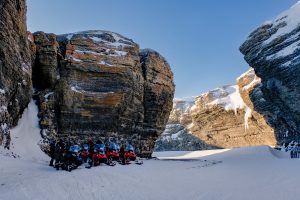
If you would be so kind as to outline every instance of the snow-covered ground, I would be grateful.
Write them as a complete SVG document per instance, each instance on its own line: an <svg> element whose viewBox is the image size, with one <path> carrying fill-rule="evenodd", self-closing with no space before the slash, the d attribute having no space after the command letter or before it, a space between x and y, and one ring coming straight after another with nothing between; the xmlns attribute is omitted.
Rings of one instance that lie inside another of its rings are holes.
<svg viewBox="0 0 300 200"><path fill-rule="evenodd" d="M243 148L228 150L218 150L187 152L167 152L153 153L158 159L146 160L143 165L116 165L115 167L101 166L89 169L82 167L71 172L57 171L48 165L49 159L39 151L37 144L40 140L37 126L36 122L37 118L35 105L31 102L28 110L26 110L17 128L13 130L14 153L21 156L17 158L5 156L3 149L0 155L0 200L68 200L98 200L102 199L113 200L150 200L154 199L175 200L179 199L232 200L262 199L267 200L295 199L300 193L298 186L299 178L300 159L290 159L287 153L274 150L267 146Z"/></svg>

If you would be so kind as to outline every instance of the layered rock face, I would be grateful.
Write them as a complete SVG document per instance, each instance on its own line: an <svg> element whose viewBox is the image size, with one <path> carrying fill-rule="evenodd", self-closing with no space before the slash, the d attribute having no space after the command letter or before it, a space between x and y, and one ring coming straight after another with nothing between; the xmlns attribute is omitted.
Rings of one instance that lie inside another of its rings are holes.
<svg viewBox="0 0 300 200"><path fill-rule="evenodd" d="M240 51L245 55L245 59L254 69L257 76L261 78L261 83L254 87L250 94L250 98L253 103L255 110L262 114L270 125L274 128L278 144L294 141L300 142L300 100L300 67L300 50L299 46L300 42L300 14L300 5L299 1L294 7L278 16L274 21L266 23L251 33L245 43L240 47Z"/></svg>
<svg viewBox="0 0 300 200"><path fill-rule="evenodd" d="M274 135L269 127L265 124L260 124L255 115L252 115L252 109L245 103L240 94L240 88L237 86L225 86L209 92L196 98L196 107L193 114L193 125L190 130L195 135L207 143L218 147L227 148L246 146L252 146L266 144L271 145L275 145Z"/></svg>
<svg viewBox="0 0 300 200"><path fill-rule="evenodd" d="M104 141L112 140L122 143L130 142L143 151L152 151L154 147L154 141L164 130L171 109L174 92L173 76L170 67L164 58L156 52L151 50L140 51L139 46L131 40L116 33L105 31L86 31L77 33L57 36L40 32L34 34L34 39L37 47L36 74L34 74L34 84L38 85L39 91L37 97L39 102L42 131L45 138L64 137L79 142L92 138ZM38 82L38 78L43 79L43 84Z"/></svg>
<svg viewBox="0 0 300 200"><path fill-rule="evenodd" d="M0 1L0 127L0 146L2 143L5 147L9 148L10 137L9 128L16 125L23 111L27 106L31 98L32 90L31 78L32 68L32 56L34 56L34 49L31 49L29 44L27 32L26 19L26 5L25 0L6 0L4 1Z"/></svg>
<svg viewBox="0 0 300 200"><path fill-rule="evenodd" d="M261 145L276 145L276 140L273 131L261 115L254 111L253 106L249 98L249 93L255 85L259 83L260 79L256 77L253 70L249 70L248 72L239 77L237 81L238 85L232 86L224 86L208 92L197 97L193 101L175 100L166 131L163 134L158 140L156 149L173 150L194 150L201 149L226 148Z"/></svg>

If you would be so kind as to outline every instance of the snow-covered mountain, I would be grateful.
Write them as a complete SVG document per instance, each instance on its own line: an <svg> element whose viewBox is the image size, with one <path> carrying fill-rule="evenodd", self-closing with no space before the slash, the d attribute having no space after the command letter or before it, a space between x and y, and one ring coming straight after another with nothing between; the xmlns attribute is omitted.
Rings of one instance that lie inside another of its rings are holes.
<svg viewBox="0 0 300 200"><path fill-rule="evenodd" d="M260 79L255 74L252 68L237 79L237 85L227 86L223 86L210 91L193 98L174 99L173 107L166 130L156 143L156 149L173 150L177 148L180 150L189 150L219 148L226 148L259 145L265 144L270 145L275 145L276 141L273 130L267 124L264 118L254 110L253 105L249 97L249 93L256 85L260 83Z"/></svg>

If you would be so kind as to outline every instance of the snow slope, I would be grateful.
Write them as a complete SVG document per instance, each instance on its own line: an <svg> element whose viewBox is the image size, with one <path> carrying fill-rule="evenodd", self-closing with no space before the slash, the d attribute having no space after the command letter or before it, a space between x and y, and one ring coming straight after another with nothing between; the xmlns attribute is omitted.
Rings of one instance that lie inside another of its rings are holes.
<svg viewBox="0 0 300 200"><path fill-rule="evenodd" d="M246 200L260 199L269 200L293 199L300 194L298 187L300 160L296 159L290 159L287 153L274 150L267 146L234 149L186 152L170 152L154 153L159 159L146 160L143 165L139 166L134 164L125 166L117 165L115 167L103 166L87 169L82 167L71 172L57 171L48 166L48 159L38 148L39 134L36 130L36 123L30 123L30 119L36 122L36 107L32 101L29 108L24 114L17 128L12 131L15 148L13 149L21 158L16 158L0 155L0 200L51 200L55 199L64 200L70 199L75 200L120 200L124 199L137 200L150 200L154 199L175 200L189 199L226 200Z"/></svg>

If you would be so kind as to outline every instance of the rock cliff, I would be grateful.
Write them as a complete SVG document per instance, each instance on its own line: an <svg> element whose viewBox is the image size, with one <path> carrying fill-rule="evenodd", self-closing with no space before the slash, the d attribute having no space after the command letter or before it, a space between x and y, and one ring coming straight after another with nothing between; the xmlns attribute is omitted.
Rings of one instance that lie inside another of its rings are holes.
<svg viewBox="0 0 300 200"><path fill-rule="evenodd" d="M245 146L264 145L275 145L276 141L273 130L266 122L262 115L255 111L249 97L249 93L256 84L260 83L260 79L254 75L253 68L237 79L237 85L233 86L224 86L200 95L193 100L174 100L173 109L171 113L166 131L162 135L157 142L156 150L194 150L199 149L228 148Z"/></svg>
<svg viewBox="0 0 300 200"><path fill-rule="evenodd" d="M158 53L150 49L140 50L139 45L130 39L116 33L108 31L87 31L62 35L48 34L43 32L27 33L26 22L26 0L8 0L0 2L0 71L0 143L9 148L10 137L9 129L16 125L20 116L32 97L32 88L35 88L34 97L37 101L42 135L46 141L52 138L64 138L72 142L82 142L88 139L102 140L104 142L112 140L122 143L131 143L136 146L137 150L152 151L157 137L163 132L171 110L174 91L173 75L170 67L166 60Z"/></svg>
<svg viewBox="0 0 300 200"><path fill-rule="evenodd" d="M264 116L267 122L274 128L278 144L294 141L300 141L300 100L299 102L300 94L300 55L300 35L300 4L299 1L296 5L281 14L273 21L268 22L264 24L251 33L245 42L241 45L240 50L245 56L245 60L253 67L257 76L261 79L261 83L256 85L250 93L250 98L253 103L255 110Z"/></svg>
<svg viewBox="0 0 300 200"><path fill-rule="evenodd" d="M10 137L9 129L16 125L23 111L27 106L31 98L32 90L31 76L32 72L32 55L34 55L34 49L31 49L28 39L26 20L26 5L25 0L7 0L3 1L0 1L0 127L0 145L2 144L9 149Z"/></svg>
<svg viewBox="0 0 300 200"><path fill-rule="evenodd" d="M77 33L55 36L57 35L38 32L33 34L36 47L36 62L33 79L34 83L38 88L37 97L39 103L42 133L45 138L62 137L79 142L92 138L104 141L114 140L120 143L130 142L137 146L139 150L152 151L154 147L154 141L163 132L171 110L174 91L173 75L167 61L158 53L152 50L140 50L138 45L131 40L119 34L107 31L86 31Z"/></svg>

